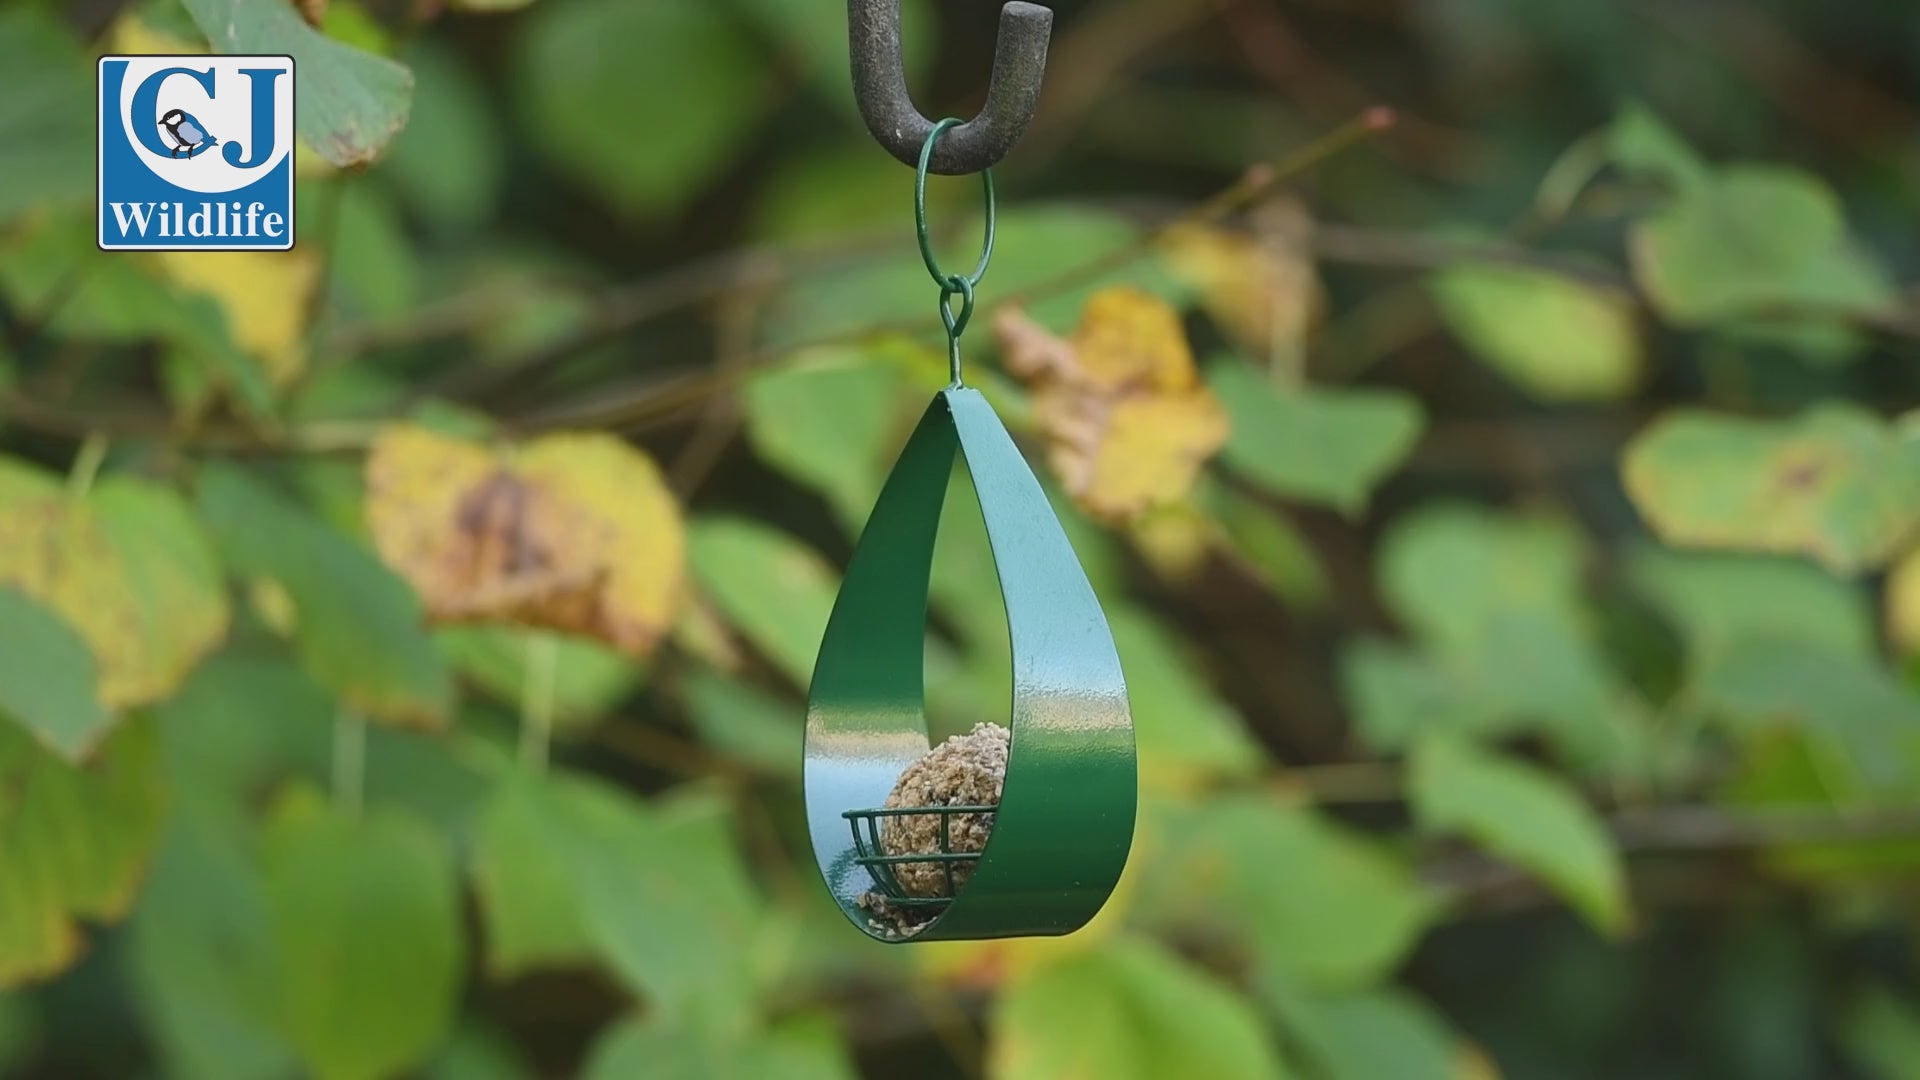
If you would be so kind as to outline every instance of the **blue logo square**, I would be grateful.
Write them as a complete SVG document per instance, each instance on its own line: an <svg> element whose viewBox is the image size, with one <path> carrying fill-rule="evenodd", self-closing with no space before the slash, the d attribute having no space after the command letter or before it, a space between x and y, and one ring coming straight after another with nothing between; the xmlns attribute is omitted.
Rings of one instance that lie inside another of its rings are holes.
<svg viewBox="0 0 1920 1080"><path fill-rule="evenodd" d="M98 244L104 250L288 250L294 245L294 62L291 56L211 55L109 55L98 61Z"/></svg>

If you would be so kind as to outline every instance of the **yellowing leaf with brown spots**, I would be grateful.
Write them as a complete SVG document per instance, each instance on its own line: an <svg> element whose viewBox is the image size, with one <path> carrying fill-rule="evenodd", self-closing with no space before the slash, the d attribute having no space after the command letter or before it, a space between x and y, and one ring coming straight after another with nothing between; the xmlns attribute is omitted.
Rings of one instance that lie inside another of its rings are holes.
<svg viewBox="0 0 1920 1080"><path fill-rule="evenodd" d="M1152 295L1126 286L1094 293L1071 340L1055 336L1017 310L1004 311L995 323L1007 370L1034 388L1034 415L1048 446L1049 462L1066 492L1096 517L1111 522L1128 522L1150 509L1179 501L1190 490L1202 465L1225 443L1229 432L1225 411L1199 378L1176 311Z"/></svg>
<svg viewBox="0 0 1920 1080"><path fill-rule="evenodd" d="M1853 405L1823 404L1790 419L1769 420L1682 409L1663 417L1637 436L1624 455L1623 472L1627 494L1656 535L1671 545L1811 556L1838 573L1851 573L1886 562L1920 527L1920 431L1909 425L1894 426Z"/></svg>
<svg viewBox="0 0 1920 1080"><path fill-rule="evenodd" d="M501 621L590 635L634 656L645 656L674 625L685 581L686 539L680 511L654 462L642 452L611 435L563 433L544 437L518 448L497 450L414 426L389 427L375 442L367 464L369 523L382 558L414 586L432 619L442 622Z"/></svg>
<svg viewBox="0 0 1920 1080"><path fill-rule="evenodd" d="M305 329L313 297L320 280L322 261L307 250L266 252L230 251L193 252L171 251L155 255L170 279L185 289L207 295L220 305L234 343L258 363L274 387L285 387L304 371L306 362Z"/></svg>
<svg viewBox="0 0 1920 1080"><path fill-rule="evenodd" d="M1306 246L1312 223L1300 203L1278 200L1262 207L1250 232L1236 232L1203 225L1180 225L1166 231L1159 240L1160 255L1174 275L1194 288L1205 311L1240 347L1258 359L1300 350L1322 306L1320 285Z"/></svg>
<svg viewBox="0 0 1920 1080"><path fill-rule="evenodd" d="M17 588L64 618L82 636L98 663L101 699L109 709L140 705L168 698L197 663L223 639L230 614L219 565L202 527L176 493L159 485L123 476L105 476L85 496L73 497L54 476L20 462L0 460L0 582Z"/></svg>

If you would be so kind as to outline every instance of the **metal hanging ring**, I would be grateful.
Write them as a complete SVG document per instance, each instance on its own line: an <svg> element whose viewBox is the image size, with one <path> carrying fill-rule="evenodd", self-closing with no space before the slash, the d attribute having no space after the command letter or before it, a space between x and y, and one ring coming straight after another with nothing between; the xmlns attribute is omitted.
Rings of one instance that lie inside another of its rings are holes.
<svg viewBox="0 0 1920 1080"><path fill-rule="evenodd" d="M931 171L947 176L983 171L1000 161L1016 142L1036 112L1054 13L1049 8L1015 0L1003 6L993 68L985 103L975 118L958 126L931 159ZM912 104L904 69L898 0L848 0L850 55L855 98L872 137L904 164L913 164L934 125Z"/></svg>
<svg viewBox="0 0 1920 1080"><path fill-rule="evenodd" d="M917 237L924 262L934 282L945 290L960 276L946 273L940 266L932 249L926 205L926 185L930 164L942 135L962 124L959 119L949 117L930 127L919 152L914 187L914 208ZM981 253L975 268L965 279L969 286L976 285L984 276L991 258L996 232L995 192L991 171L984 168L981 172L985 210Z"/></svg>

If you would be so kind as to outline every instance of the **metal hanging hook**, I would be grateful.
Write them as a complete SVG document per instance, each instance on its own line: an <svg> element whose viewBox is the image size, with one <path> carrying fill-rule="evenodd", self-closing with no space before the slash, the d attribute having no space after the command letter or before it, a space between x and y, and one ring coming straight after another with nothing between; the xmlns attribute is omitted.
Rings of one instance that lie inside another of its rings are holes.
<svg viewBox="0 0 1920 1080"><path fill-rule="evenodd" d="M1003 7L987 101L973 119L944 133L927 168L934 173L953 175L984 171L1000 161L1018 139L1036 111L1054 14L1050 9L1036 4L1013 0ZM848 0L851 65L855 96L866 125L876 140L905 165L915 165L934 124L918 111L909 95L902 56L899 0Z"/></svg>

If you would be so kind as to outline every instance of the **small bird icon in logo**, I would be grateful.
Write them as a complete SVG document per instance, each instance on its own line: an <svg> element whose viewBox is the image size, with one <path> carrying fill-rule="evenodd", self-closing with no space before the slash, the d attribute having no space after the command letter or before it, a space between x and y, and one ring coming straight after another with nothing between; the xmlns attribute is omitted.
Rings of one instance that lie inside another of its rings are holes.
<svg viewBox="0 0 1920 1080"><path fill-rule="evenodd" d="M170 155L177 158L183 155L190 158L200 151L217 144L219 140L206 131L204 127L193 115L178 109L174 109L165 113L158 122L170 140Z"/></svg>

